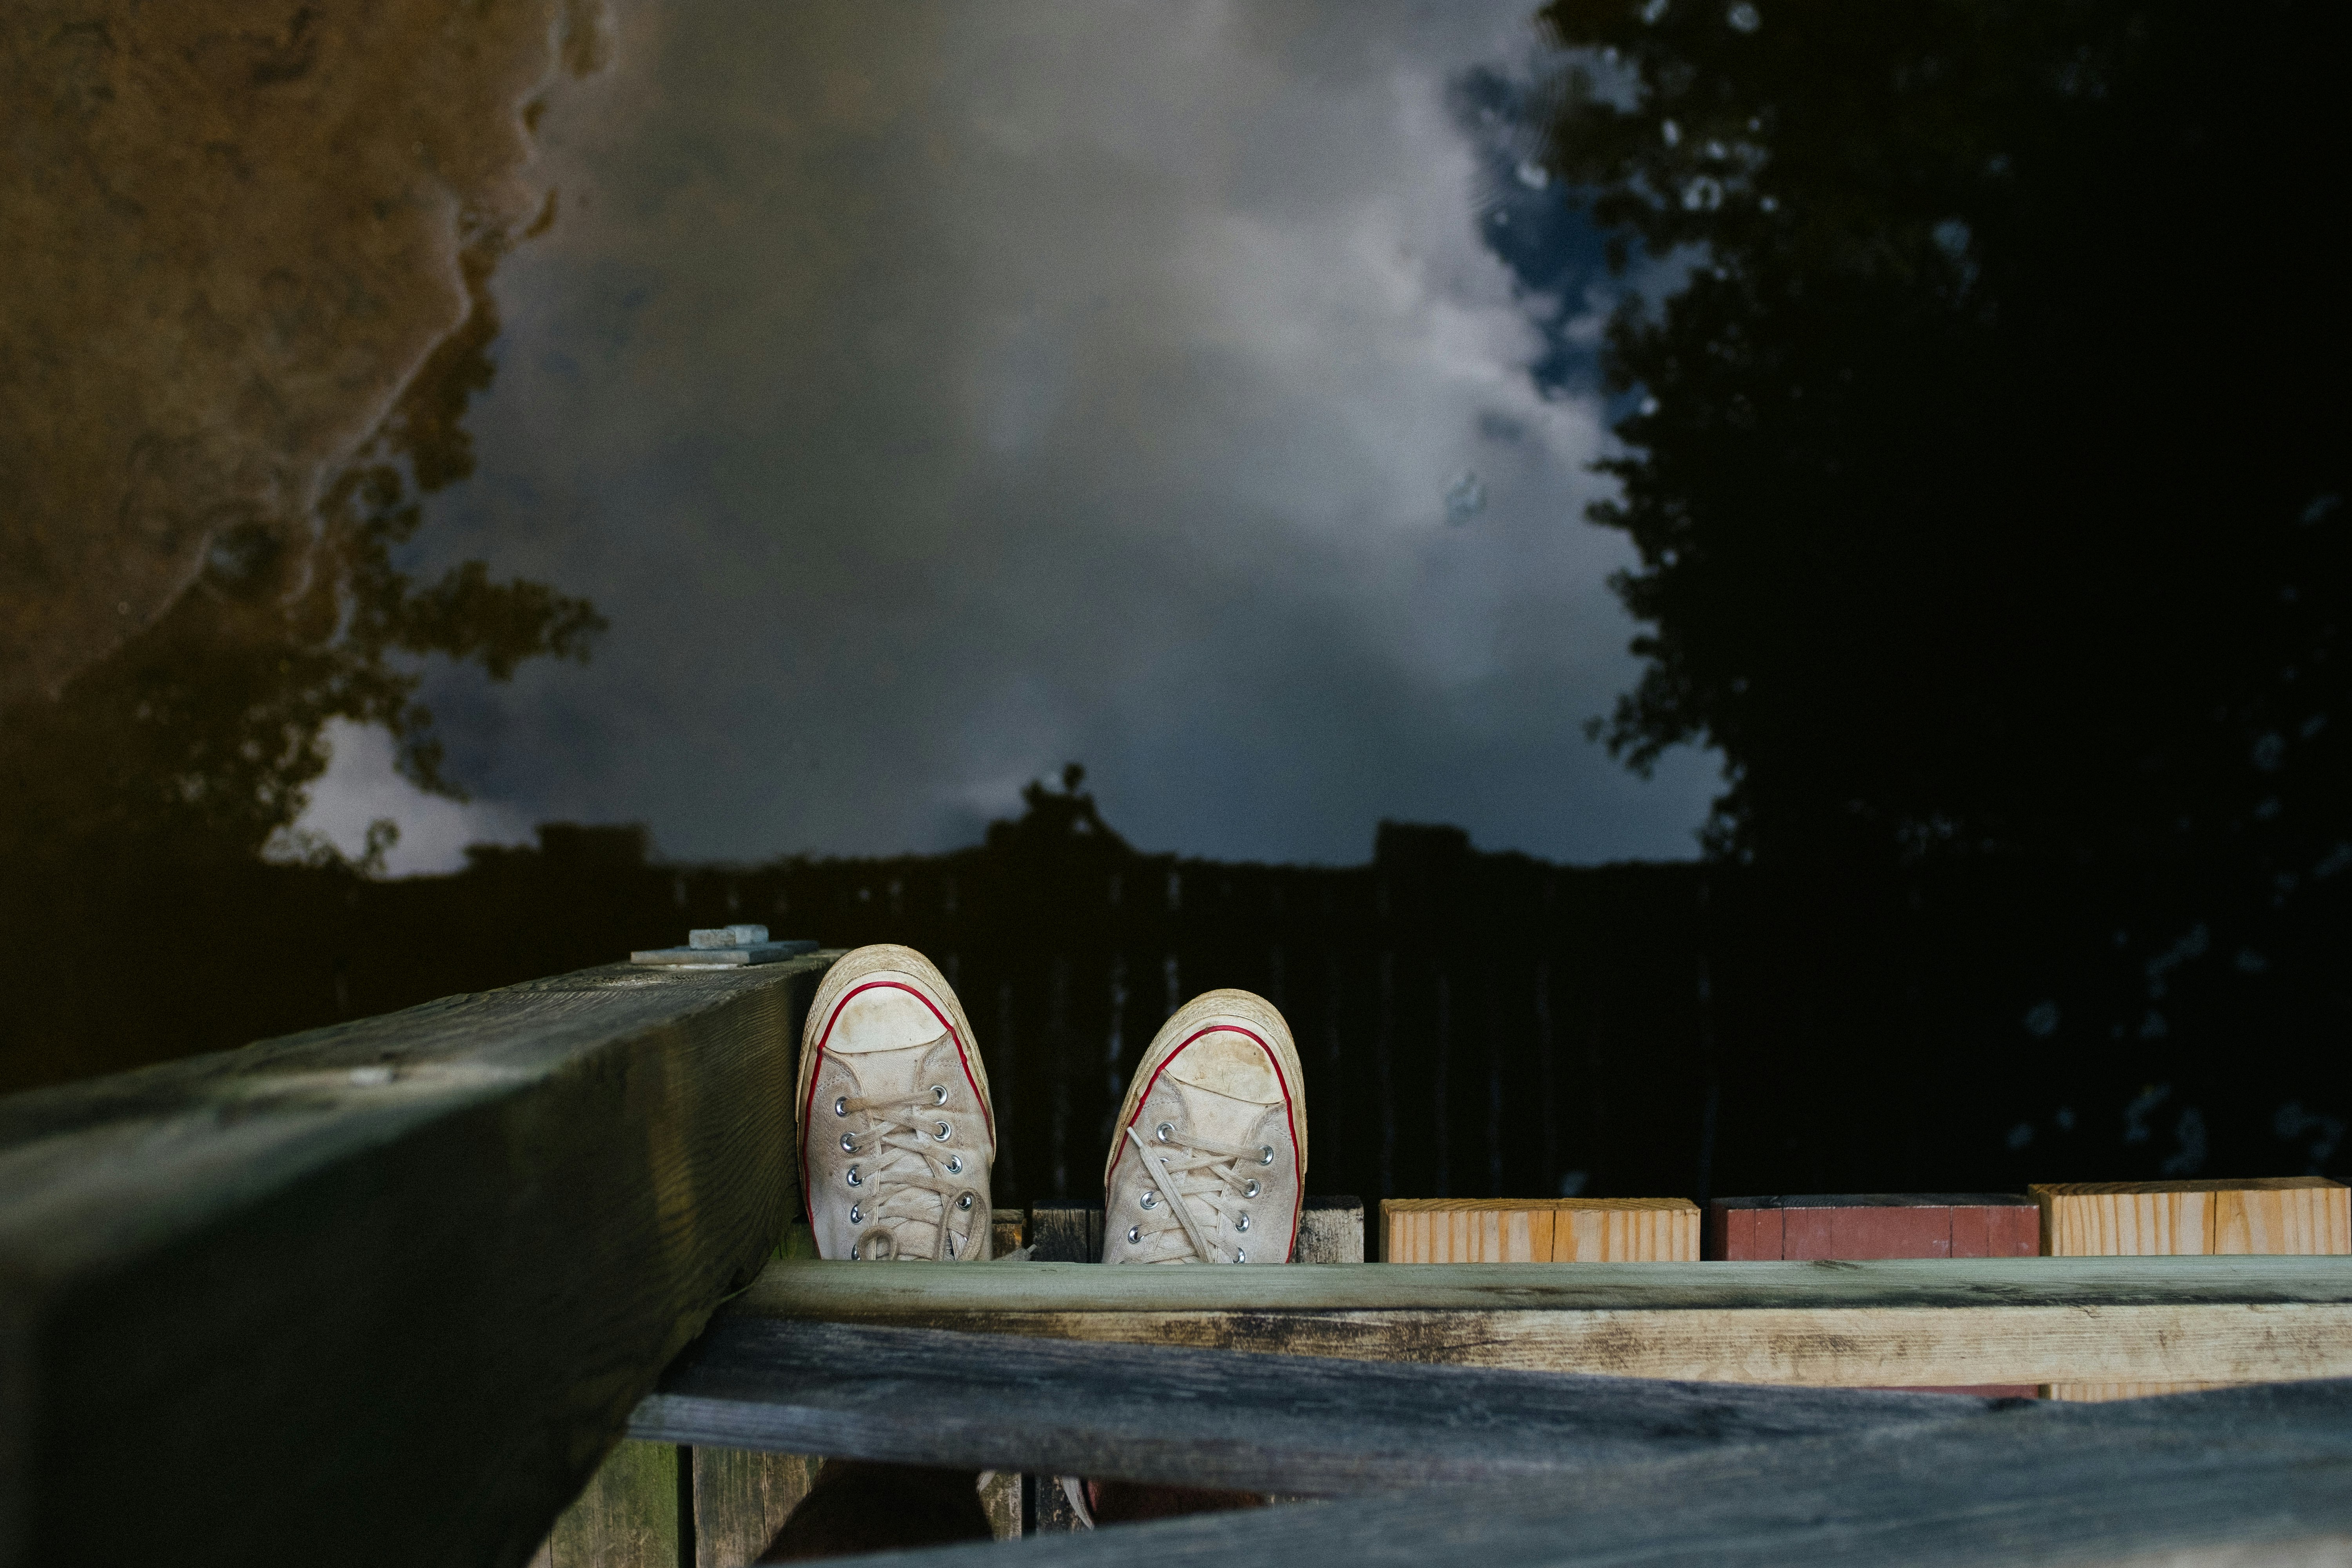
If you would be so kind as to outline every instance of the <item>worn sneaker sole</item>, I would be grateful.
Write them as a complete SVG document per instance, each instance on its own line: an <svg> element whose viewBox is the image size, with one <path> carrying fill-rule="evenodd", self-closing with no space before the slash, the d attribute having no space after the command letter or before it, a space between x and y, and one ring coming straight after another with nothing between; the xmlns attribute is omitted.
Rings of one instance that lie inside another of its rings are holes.
<svg viewBox="0 0 2352 1568"><path fill-rule="evenodd" d="M992 1104L986 1071L967 1017L955 993L935 965L915 949L894 944L875 944L855 950L835 963L822 982L808 1012L797 1068L794 1096L796 1157L804 1210L808 1205L807 1132L816 1067L841 1005L859 991L875 985L894 985L924 1002L955 1039L961 1060L982 1107L987 1129L989 1159L992 1164L997 1144Z"/></svg>
<svg viewBox="0 0 2352 1568"><path fill-rule="evenodd" d="M1296 1153L1301 1207L1308 1150L1304 1100L1303 1069L1289 1029L1276 1008L1253 993L1230 989L1207 992L1181 1006L1160 1028L1138 1065L1119 1110L1105 1166L1104 1184L1107 1196L1113 1171L1126 1143L1126 1130L1135 1123L1160 1072L1178 1052L1205 1033L1219 1027L1235 1027L1270 1053L1284 1092ZM1298 1215L1294 1212L1292 1229L1295 1243Z"/></svg>

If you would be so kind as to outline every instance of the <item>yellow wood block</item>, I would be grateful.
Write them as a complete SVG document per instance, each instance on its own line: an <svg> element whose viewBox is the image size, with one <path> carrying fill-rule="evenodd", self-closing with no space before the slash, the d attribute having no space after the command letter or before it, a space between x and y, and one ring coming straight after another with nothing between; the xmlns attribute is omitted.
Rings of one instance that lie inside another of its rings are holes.
<svg viewBox="0 0 2352 1568"><path fill-rule="evenodd" d="M1689 1200L1678 1198L1630 1198L1622 1199L1408 1199L1385 1201L1381 1206L1381 1260L1401 1263L1594 1262L1696 1261L1699 1255L1699 1210Z"/></svg>
<svg viewBox="0 0 2352 1568"><path fill-rule="evenodd" d="M2252 1184L2216 1193L2209 1241L2214 1254L2289 1255L2352 1254L2352 1190L2322 1178L2309 1177Z"/></svg>
<svg viewBox="0 0 2352 1568"><path fill-rule="evenodd" d="M2325 1177L2308 1177L2126 1184L2044 1184L2028 1189L2042 1207L2042 1250L2049 1256L2187 1256L2218 1254L2304 1255L2352 1253L2352 1190Z"/></svg>
<svg viewBox="0 0 2352 1568"><path fill-rule="evenodd" d="M2079 1402L2105 1402L2193 1392L2205 1389L2238 1386L2232 1384L2207 1382L2158 1383L2107 1382L2104 1383L2063 1383L2042 1385L2043 1396L2054 1400Z"/></svg>

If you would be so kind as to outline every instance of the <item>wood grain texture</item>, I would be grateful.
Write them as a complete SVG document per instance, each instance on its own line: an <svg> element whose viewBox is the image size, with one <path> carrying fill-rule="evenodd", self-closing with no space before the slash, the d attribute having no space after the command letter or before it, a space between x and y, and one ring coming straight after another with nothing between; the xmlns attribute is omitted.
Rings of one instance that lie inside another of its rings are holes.
<svg viewBox="0 0 2352 1568"><path fill-rule="evenodd" d="M2029 1189L2042 1207L2044 1250L2052 1256L2352 1255L2352 1189L2324 1177L2307 1177L2124 1184L2048 1184Z"/></svg>
<svg viewBox="0 0 2352 1568"><path fill-rule="evenodd" d="M1381 1261L1402 1264L1575 1262L1693 1261L1699 1258L1700 1215L1695 1205L1682 1198L1629 1198L1625 1199L1391 1199L1381 1202Z"/></svg>
<svg viewBox="0 0 2352 1568"><path fill-rule="evenodd" d="M1228 1568L1241 1561L1308 1568L1469 1562L1484 1567L1852 1568L1897 1563L1928 1568L2060 1563L2137 1568L2346 1568L2352 1559L2352 1388L2327 1384L2192 1394L2093 1408L2037 1405L1905 1434L1897 1442L1873 1432L1787 1441L1459 1489L1430 1489L1242 1515L1208 1515L1028 1543L1024 1561L1057 1568L1150 1562L1157 1568ZM921 1564L976 1568L996 1560L983 1545L924 1554ZM866 1560L878 1568L918 1561L890 1554Z"/></svg>
<svg viewBox="0 0 2352 1568"><path fill-rule="evenodd" d="M1290 1493L1330 1494L1580 1470L1676 1453L1843 1432L1907 1430L2000 1408L1990 1400L1882 1392L1750 1387L1289 1356L1237 1357L1223 1352L729 1317L718 1320L635 1414L632 1433L661 1441L826 1451L857 1458Z"/></svg>
<svg viewBox="0 0 2352 1568"><path fill-rule="evenodd" d="M2030 1191L2041 1205L2045 1252L2055 1258L2190 1258L2204 1253L2249 1253L2252 1256L2325 1256L2352 1252L2352 1190L2322 1175L2275 1175L2253 1180L2203 1180L2200 1183L2042 1183Z"/></svg>
<svg viewBox="0 0 2352 1568"><path fill-rule="evenodd" d="M696 973L610 967L436 1003L326 1030L0 1102L0 1564L124 1562L159 1549L190 1563L522 1563L594 1471L644 1391L727 1291L768 1257L793 1206L789 1097L794 1035L824 958ZM121 1507L123 1464L139 1455L138 1507Z"/></svg>
<svg viewBox="0 0 2352 1568"><path fill-rule="evenodd" d="M740 1314L1335 1356L1716 1381L1867 1387L2039 1384L2063 1382L2242 1382L2352 1375L2352 1263L2324 1257L2154 1260L2126 1258L1933 1260L1836 1263L1292 1267L1271 1269L1118 1269L1053 1264L992 1270L909 1263L877 1271L835 1264L772 1264L727 1310Z"/></svg>
<svg viewBox="0 0 2352 1568"><path fill-rule="evenodd" d="M1342 1195L1308 1196L1304 1199L1291 1260L1296 1263L1328 1264L1360 1264L1365 1261L1366 1227L1364 1208L1360 1199Z"/></svg>
<svg viewBox="0 0 2352 1568"><path fill-rule="evenodd" d="M692 1568L683 1558L680 1466L688 1460L681 1448L665 1442L623 1441L608 1454L581 1494L559 1516L538 1556L549 1568Z"/></svg>
<svg viewBox="0 0 2352 1568"><path fill-rule="evenodd" d="M1032 1205L1029 1213L1028 1237L1034 1249L1033 1262L1098 1264L1102 1255L1102 1211L1099 1205L1070 1201L1040 1202Z"/></svg>
<svg viewBox="0 0 2352 1568"><path fill-rule="evenodd" d="M2209 1238L2211 1252L2222 1255L2352 1255L2352 1189L2317 1177L2293 1181L2277 1181L2221 1190L2214 1194Z"/></svg>
<svg viewBox="0 0 2352 1568"><path fill-rule="evenodd" d="M2140 1399L2210 1389L2238 1386L2234 1384L2205 1382L2176 1383L2072 1383L2049 1385L2041 1391L2044 1397L2066 1402L2096 1403Z"/></svg>
<svg viewBox="0 0 2352 1568"><path fill-rule="evenodd" d="M718 1447L691 1447L695 1568L748 1568L765 1549L794 1506L808 1493L823 1460L804 1454L741 1450Z"/></svg>
<svg viewBox="0 0 2352 1568"><path fill-rule="evenodd" d="M2054 1257L2145 1257L2208 1255L2210 1190L2184 1184L2036 1185L2030 1189L2042 1205L2044 1255Z"/></svg>

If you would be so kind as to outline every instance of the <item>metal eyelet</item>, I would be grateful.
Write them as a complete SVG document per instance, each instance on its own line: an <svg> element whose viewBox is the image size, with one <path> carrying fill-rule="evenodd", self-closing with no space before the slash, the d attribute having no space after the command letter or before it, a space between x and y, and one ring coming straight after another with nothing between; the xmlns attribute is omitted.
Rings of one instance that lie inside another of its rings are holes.
<svg viewBox="0 0 2352 1568"><path fill-rule="evenodd" d="M1246 1251L1236 1247L1234 1255L1234 1263L1243 1264L1246 1263Z"/></svg>
<svg viewBox="0 0 2352 1568"><path fill-rule="evenodd" d="M846 1115L846 1096L837 1096L834 1107L835 1116L840 1117Z"/></svg>
<svg viewBox="0 0 2352 1568"><path fill-rule="evenodd" d="M856 1147L853 1135L845 1131L842 1136L840 1142L840 1146L844 1152L856 1152Z"/></svg>
<svg viewBox="0 0 2352 1568"><path fill-rule="evenodd" d="M1237 1233L1246 1233L1250 1227L1250 1220L1247 1213L1241 1213L1237 1217L1235 1226Z"/></svg>
<svg viewBox="0 0 2352 1568"><path fill-rule="evenodd" d="M974 1195L968 1192L960 1195L958 1202L958 1208L964 1210L969 1210L973 1206Z"/></svg>
<svg viewBox="0 0 2352 1568"><path fill-rule="evenodd" d="M947 1089L942 1085L932 1085L929 1089L933 1097L935 1105L944 1105L948 1097Z"/></svg>
<svg viewBox="0 0 2352 1568"><path fill-rule="evenodd" d="M949 1140L951 1131L950 1124L945 1121L940 1121L935 1124L935 1140L941 1142L945 1142Z"/></svg>
<svg viewBox="0 0 2352 1568"><path fill-rule="evenodd" d="M1149 1210L1155 1208L1159 1203L1156 1193L1147 1190L1139 1200L1139 1205L1142 1209Z"/></svg>
<svg viewBox="0 0 2352 1568"><path fill-rule="evenodd" d="M1140 1243L1140 1234L1139 1226L1130 1226L1127 1234L1127 1238L1130 1244Z"/></svg>
<svg viewBox="0 0 2352 1568"><path fill-rule="evenodd" d="M857 1167L854 1165L847 1169L845 1179L848 1185L852 1187L856 1187L862 1185L862 1176Z"/></svg>
<svg viewBox="0 0 2352 1568"><path fill-rule="evenodd" d="M849 1260L856 1261L861 1260L859 1249L854 1246L849 1253Z"/></svg>
<svg viewBox="0 0 2352 1568"><path fill-rule="evenodd" d="M947 1172L951 1174L961 1173L963 1167L963 1163L959 1154L950 1157L946 1165Z"/></svg>
<svg viewBox="0 0 2352 1568"><path fill-rule="evenodd" d="M1244 1189L1244 1195L1248 1198L1255 1198L1260 1195L1262 1190L1259 1183L1254 1178L1246 1179Z"/></svg>
<svg viewBox="0 0 2352 1568"><path fill-rule="evenodd" d="M1269 1145L1262 1145L1259 1152L1261 1165L1270 1165L1274 1163L1276 1152L1273 1147Z"/></svg>
<svg viewBox="0 0 2352 1568"><path fill-rule="evenodd" d="M1171 1141L1174 1129L1172 1121L1161 1121L1155 1130L1159 1141L1165 1142Z"/></svg>
<svg viewBox="0 0 2352 1568"><path fill-rule="evenodd" d="M863 1223L862 1206L853 1204L849 1213L849 1219L852 1224Z"/></svg>

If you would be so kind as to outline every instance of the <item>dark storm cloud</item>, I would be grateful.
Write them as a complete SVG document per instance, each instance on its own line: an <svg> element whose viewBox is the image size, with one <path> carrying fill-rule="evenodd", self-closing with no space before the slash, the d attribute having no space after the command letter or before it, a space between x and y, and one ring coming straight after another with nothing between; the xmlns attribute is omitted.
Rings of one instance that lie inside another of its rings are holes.
<svg viewBox="0 0 2352 1568"><path fill-rule="evenodd" d="M686 858L939 847L967 840L1031 778L1083 759L1112 822L1140 845L1221 856L1355 861L1381 816L1465 823L1481 844L1573 859L1687 854L1714 779L1696 757L1645 784L1623 776L1579 731L1632 678L1627 623L1603 585L1624 546L1580 521L1604 440L1598 404L1530 374L1561 340L1559 300L1529 297L1475 227L1483 152L1449 89L1477 66L1508 68L1533 47L1518 6L1213 5L907 7L884 29L862 7L743 3L626 13L611 77L559 102L542 128L563 219L501 268L498 383L472 413L482 469L433 508L431 546L591 594L614 626L590 668L530 670L509 689L440 682L434 698L475 806L411 822L407 865L446 860L466 833L509 833L541 816L649 820L664 850ZM334 827L382 801L357 745L321 790L314 821ZM1485 509L1449 527L1445 494L1465 469L1480 476Z"/></svg>

